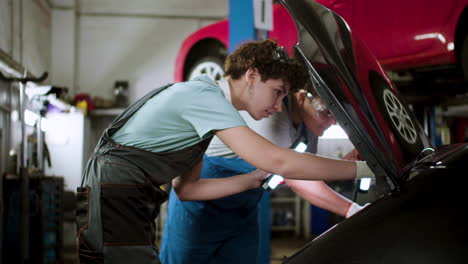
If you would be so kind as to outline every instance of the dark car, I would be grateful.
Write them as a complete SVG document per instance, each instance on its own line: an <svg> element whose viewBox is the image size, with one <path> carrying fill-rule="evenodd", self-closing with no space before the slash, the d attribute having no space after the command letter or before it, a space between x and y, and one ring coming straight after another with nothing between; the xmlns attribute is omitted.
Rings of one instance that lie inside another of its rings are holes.
<svg viewBox="0 0 468 264"><path fill-rule="evenodd" d="M409 107L405 103L380 65L364 43L357 38L343 19L334 12L316 2L307 0L281 0L294 19L299 39L295 48L306 64L317 92L332 111L341 127L346 131L350 139L376 175L376 182L367 193L359 193L357 200L373 202L360 212L336 225L284 261L284 263L370 263L376 264L397 263L468 263L468 226L465 222L464 213L468 199L464 194L468 181L468 144L446 145L434 149Z"/></svg>

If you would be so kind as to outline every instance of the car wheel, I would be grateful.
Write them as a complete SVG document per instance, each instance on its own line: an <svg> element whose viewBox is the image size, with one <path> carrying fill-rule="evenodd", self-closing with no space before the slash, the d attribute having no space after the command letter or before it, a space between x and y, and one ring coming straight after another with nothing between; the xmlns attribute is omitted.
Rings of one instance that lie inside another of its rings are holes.
<svg viewBox="0 0 468 264"><path fill-rule="evenodd" d="M461 54L461 64L465 80L468 80L468 34L467 34L464 39Z"/></svg>
<svg viewBox="0 0 468 264"><path fill-rule="evenodd" d="M419 129L419 125L414 116L411 109L410 110L406 103L402 103L402 99L385 83L384 86L382 82L373 82L374 95L380 110L398 141L402 149L402 151L408 159L412 160L420 153L423 148L423 143L420 134L418 133Z"/></svg>
<svg viewBox="0 0 468 264"><path fill-rule="evenodd" d="M224 65L223 61L219 58L211 56L207 56L200 59L196 61L190 70L188 76L188 80L191 80L203 74L205 74L209 76L212 80L217 81L221 79L224 75Z"/></svg>

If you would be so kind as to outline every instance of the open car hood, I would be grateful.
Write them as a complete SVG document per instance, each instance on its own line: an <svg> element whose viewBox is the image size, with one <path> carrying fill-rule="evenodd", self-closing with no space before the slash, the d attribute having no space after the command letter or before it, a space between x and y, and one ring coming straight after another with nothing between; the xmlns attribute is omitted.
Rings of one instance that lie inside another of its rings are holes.
<svg viewBox="0 0 468 264"><path fill-rule="evenodd" d="M380 190L385 193L390 189L397 188L402 180L401 176L406 167L423 154L424 150L433 147L408 106L401 98L398 92L374 56L362 41L357 38L348 25L339 15L325 7L311 0L281 0L295 22L299 40L295 47L307 65L316 91L335 116L337 121L347 134L349 138L364 159L376 175L377 185L386 190ZM382 182L387 184L378 184Z"/></svg>

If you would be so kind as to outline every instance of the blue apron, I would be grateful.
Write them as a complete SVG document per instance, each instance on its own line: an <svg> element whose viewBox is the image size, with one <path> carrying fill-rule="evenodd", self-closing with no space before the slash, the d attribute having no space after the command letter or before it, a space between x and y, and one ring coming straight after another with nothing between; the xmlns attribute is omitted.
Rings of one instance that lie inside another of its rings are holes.
<svg viewBox="0 0 468 264"><path fill-rule="evenodd" d="M196 264L218 263L227 264L255 264L268 262L270 255L269 235L270 213L268 192L264 192L263 188L257 188L224 198L210 201L199 202L193 201L180 201L172 190L170 194L166 223L164 228L160 256L161 264L183 264L187 263ZM200 178L223 178L251 172L256 168L240 158L209 157L205 155ZM307 138L307 130L301 123L299 137ZM287 109L289 103L286 96L283 102ZM264 225L268 225L268 229L259 227L259 221Z"/></svg>
<svg viewBox="0 0 468 264"><path fill-rule="evenodd" d="M164 230L160 256L162 264L176 264L189 263L194 264L221 263L225 264L234 263L240 263L247 264L246 260L252 260L255 264L258 252L258 204L264 191L261 187L219 199L201 202L193 201L180 201L172 190L170 194L168 209L168 214ZM205 155L200 178L222 178L252 172L255 168L242 159L238 158L209 157ZM242 248L242 255L238 254L240 248Z"/></svg>

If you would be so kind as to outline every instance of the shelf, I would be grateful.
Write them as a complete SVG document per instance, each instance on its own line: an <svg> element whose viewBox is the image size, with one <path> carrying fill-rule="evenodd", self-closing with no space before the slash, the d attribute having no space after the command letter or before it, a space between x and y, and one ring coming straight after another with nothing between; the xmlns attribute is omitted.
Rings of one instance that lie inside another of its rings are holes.
<svg viewBox="0 0 468 264"><path fill-rule="evenodd" d="M294 225L290 225L278 226L272 225L271 228L272 231L294 231L296 230L296 226Z"/></svg>
<svg viewBox="0 0 468 264"><path fill-rule="evenodd" d="M454 106L448 106L446 110L442 112L443 116L456 117L468 117L468 105L458 105Z"/></svg>
<svg viewBox="0 0 468 264"><path fill-rule="evenodd" d="M271 206L271 215L272 219L271 224L271 231L276 232L289 231L293 231L297 237L300 233L302 220L301 205L301 198L292 192L289 196L284 195L273 197L272 196L270 200Z"/></svg>
<svg viewBox="0 0 468 264"><path fill-rule="evenodd" d="M96 109L91 112L90 113L91 116L116 116L122 113L125 109L126 108L104 108L102 109Z"/></svg>

